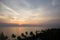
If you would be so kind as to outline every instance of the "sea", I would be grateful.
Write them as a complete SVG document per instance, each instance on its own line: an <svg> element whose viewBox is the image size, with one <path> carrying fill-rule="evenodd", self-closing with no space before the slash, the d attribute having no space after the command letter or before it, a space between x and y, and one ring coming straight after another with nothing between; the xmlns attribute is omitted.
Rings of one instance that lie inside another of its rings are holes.
<svg viewBox="0 0 60 40"><path fill-rule="evenodd" d="M29 32L28 33L28 35L31 31L35 34L36 31L39 31L47 29L46 27L41 27L35 26L37 27L32 27L28 26L30 27L27 26L25 27L0 27L0 33L3 32L5 34L3 35L8 35L8 36L11 40L11 35L14 34L17 36L21 35L21 33Z"/></svg>

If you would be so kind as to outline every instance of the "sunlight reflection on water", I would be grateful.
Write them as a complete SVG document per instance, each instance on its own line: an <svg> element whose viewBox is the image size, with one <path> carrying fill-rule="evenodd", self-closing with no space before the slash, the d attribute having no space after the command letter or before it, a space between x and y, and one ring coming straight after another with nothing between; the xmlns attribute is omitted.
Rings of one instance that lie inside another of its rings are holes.
<svg viewBox="0 0 60 40"><path fill-rule="evenodd" d="M31 32L29 31L35 32L36 30L40 30L39 31L46 28L42 27L0 27L0 32L4 32L2 33L9 35L13 34L20 35L22 33L27 32Z"/></svg>

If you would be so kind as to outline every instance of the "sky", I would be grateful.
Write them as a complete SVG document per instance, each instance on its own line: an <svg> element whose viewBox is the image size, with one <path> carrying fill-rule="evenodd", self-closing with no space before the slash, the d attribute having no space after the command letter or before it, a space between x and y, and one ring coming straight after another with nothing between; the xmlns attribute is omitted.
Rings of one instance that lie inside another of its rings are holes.
<svg viewBox="0 0 60 40"><path fill-rule="evenodd" d="M7 23L20 24L42 24L43 22L43 25L46 21L47 23L52 21L53 22L52 20L55 20L54 23L55 21L60 20L59 16L60 18L60 0L0 0L0 24L3 23ZM59 21L58 25L60 23ZM57 23L58 22L56 22L56 23Z"/></svg>

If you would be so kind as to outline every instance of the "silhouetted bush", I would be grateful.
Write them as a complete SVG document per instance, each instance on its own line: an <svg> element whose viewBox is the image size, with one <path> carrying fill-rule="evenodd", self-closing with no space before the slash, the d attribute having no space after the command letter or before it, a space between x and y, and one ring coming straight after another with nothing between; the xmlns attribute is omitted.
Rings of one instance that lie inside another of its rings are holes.
<svg viewBox="0 0 60 40"><path fill-rule="evenodd" d="M41 39L44 40L60 40L59 36L60 38L60 29L49 29L47 30L41 31L40 35L39 33Z"/></svg>
<svg viewBox="0 0 60 40"><path fill-rule="evenodd" d="M0 35L0 40L7 40L9 38L3 34L3 31Z"/></svg>
<svg viewBox="0 0 60 40"><path fill-rule="evenodd" d="M12 38L15 38L17 36L13 34L12 33Z"/></svg>
<svg viewBox="0 0 60 40"><path fill-rule="evenodd" d="M22 40L20 36L19 37L18 35L17 40Z"/></svg>

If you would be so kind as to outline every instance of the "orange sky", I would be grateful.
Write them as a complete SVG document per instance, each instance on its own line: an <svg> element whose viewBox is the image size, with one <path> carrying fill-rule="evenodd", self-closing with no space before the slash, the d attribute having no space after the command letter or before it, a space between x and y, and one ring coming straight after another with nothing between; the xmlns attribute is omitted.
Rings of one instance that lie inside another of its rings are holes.
<svg viewBox="0 0 60 40"><path fill-rule="evenodd" d="M12 20L7 18L8 19L6 20L6 17L5 19L4 19L6 23L18 24L41 24L45 22L49 21L53 19L56 19L54 18L42 18L33 20L29 21L31 20L27 21L17 20Z"/></svg>

